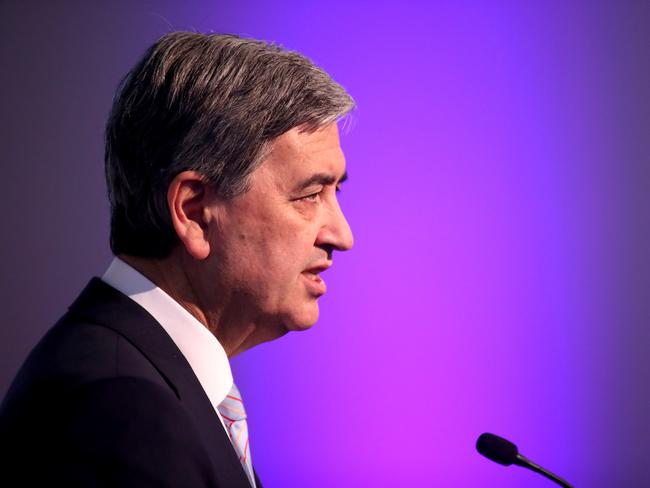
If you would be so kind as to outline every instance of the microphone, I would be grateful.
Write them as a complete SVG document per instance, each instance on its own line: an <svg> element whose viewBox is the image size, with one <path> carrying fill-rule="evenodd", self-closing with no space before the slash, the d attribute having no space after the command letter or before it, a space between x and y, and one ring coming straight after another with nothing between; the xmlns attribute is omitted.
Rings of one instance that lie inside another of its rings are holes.
<svg viewBox="0 0 650 488"><path fill-rule="evenodd" d="M574 488L568 482L538 465L520 454L516 445L509 441L496 435L488 433L485 433L479 436L476 444L476 448L479 453L491 460L505 466L509 466L513 464L524 467L540 474L566 488Z"/></svg>

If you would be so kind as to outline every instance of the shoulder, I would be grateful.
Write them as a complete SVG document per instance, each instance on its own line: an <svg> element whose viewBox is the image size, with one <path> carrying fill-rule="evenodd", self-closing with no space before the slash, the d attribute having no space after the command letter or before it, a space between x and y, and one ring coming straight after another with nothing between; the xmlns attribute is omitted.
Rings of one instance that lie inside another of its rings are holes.
<svg viewBox="0 0 650 488"><path fill-rule="evenodd" d="M68 403L72 397L80 399L76 391L93 391L107 380L117 380L121 378L131 378L131 382L137 378L165 389L173 395L173 390L156 368L138 348L111 328L66 314L41 340L30 353L14 379L0 407L0 432L25 430L38 419L45 418L50 419L59 412L69 407Z"/></svg>
<svg viewBox="0 0 650 488"><path fill-rule="evenodd" d="M40 341L28 355L14 382L24 389L37 388L56 388L60 393L73 390L84 384L103 379L124 376L140 376L153 382L164 384L164 380L154 366L138 348L123 336L111 328L66 314Z"/></svg>

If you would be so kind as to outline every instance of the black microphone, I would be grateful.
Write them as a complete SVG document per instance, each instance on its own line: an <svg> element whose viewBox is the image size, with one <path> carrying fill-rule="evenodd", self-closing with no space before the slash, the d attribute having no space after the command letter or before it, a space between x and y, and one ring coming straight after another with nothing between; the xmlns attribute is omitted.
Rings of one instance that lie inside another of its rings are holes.
<svg viewBox="0 0 650 488"><path fill-rule="evenodd" d="M509 441L496 435L488 433L481 434L477 441L476 448L479 453L491 460L505 466L509 466L513 464L524 467L541 474L549 479L566 488L574 488L568 482L531 461L519 453L516 445Z"/></svg>

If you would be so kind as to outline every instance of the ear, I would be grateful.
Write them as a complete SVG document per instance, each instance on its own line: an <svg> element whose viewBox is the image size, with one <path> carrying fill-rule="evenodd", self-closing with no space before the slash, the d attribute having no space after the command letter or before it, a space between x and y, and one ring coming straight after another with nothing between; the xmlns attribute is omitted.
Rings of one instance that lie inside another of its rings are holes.
<svg viewBox="0 0 650 488"><path fill-rule="evenodd" d="M194 171L183 171L174 178L168 187L167 199L171 220L178 237L188 253L197 260L204 260L210 255L210 247L208 227L211 223L212 218L208 208L208 202L210 194L208 184L200 174Z"/></svg>

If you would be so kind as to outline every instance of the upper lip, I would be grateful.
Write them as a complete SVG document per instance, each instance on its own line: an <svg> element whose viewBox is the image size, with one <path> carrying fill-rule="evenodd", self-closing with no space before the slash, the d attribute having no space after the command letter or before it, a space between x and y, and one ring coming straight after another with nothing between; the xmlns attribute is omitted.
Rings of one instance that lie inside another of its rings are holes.
<svg viewBox="0 0 650 488"><path fill-rule="evenodd" d="M306 272L312 273L314 274L318 274L326 270L332 266L332 262L330 261L323 261L315 264L304 270Z"/></svg>

